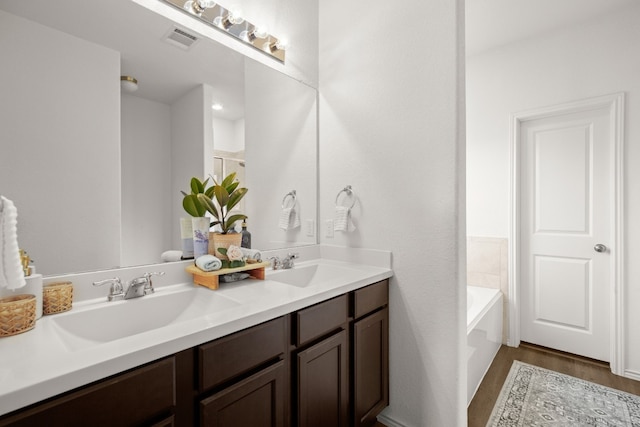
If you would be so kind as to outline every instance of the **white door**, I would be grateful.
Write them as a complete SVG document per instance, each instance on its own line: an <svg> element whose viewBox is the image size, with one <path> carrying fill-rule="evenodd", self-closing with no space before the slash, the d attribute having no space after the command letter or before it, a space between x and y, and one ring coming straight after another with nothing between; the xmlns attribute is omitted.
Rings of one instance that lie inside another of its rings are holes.
<svg viewBox="0 0 640 427"><path fill-rule="evenodd" d="M611 219L612 212L610 154L613 142L609 108L569 113L558 112L548 117L523 121L520 130L520 165L521 169L520 194L520 281L521 303L520 331L522 341L528 342L608 362L610 355L609 297L610 293L610 245L612 240Z"/></svg>

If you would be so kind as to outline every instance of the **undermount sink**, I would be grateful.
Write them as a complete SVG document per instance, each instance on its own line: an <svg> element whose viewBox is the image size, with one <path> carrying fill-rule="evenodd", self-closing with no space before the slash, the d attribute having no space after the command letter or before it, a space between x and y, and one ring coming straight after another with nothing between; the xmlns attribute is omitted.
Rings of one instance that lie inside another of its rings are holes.
<svg viewBox="0 0 640 427"><path fill-rule="evenodd" d="M230 299L202 288L189 287L177 290L162 290L148 296L122 301L100 303L98 307L85 307L58 315L51 319L55 326L64 332L63 339L67 345L73 349L83 348L93 345L112 341L210 314L225 311L240 304Z"/></svg>
<svg viewBox="0 0 640 427"><path fill-rule="evenodd" d="M327 264L311 264L303 266L294 266L292 269L278 270L269 273L268 279L298 287L308 287L340 279L348 279L359 272L353 269Z"/></svg>

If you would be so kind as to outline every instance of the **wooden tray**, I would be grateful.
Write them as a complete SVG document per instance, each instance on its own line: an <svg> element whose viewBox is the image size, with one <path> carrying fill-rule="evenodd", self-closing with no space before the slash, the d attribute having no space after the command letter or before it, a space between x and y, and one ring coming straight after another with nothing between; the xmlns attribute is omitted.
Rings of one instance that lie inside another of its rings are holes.
<svg viewBox="0 0 640 427"><path fill-rule="evenodd" d="M203 271L194 265L186 266L186 272L193 274L193 279L195 284L203 286L213 290L219 289L219 276L221 275L238 272L248 272L252 277L263 281L265 277L265 267L269 266L271 262L264 262L249 264L248 262L244 267L231 268L227 268L209 272Z"/></svg>

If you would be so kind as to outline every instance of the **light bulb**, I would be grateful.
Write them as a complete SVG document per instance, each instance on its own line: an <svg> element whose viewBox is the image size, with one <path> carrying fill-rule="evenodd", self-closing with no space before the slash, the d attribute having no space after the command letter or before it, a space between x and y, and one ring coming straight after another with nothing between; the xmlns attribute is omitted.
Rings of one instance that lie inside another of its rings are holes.
<svg viewBox="0 0 640 427"><path fill-rule="evenodd" d="M216 5L215 1L209 0L189 0L184 3L183 9L197 16L201 16L203 12L207 9L215 6Z"/></svg>
<svg viewBox="0 0 640 427"><path fill-rule="evenodd" d="M254 35L259 38L266 38L268 35L268 28L265 26L255 26L254 29Z"/></svg>
<svg viewBox="0 0 640 427"><path fill-rule="evenodd" d="M268 41L268 42L264 44L263 49L272 52L278 51L279 50L284 51L290 48L290 44L287 38L281 38L274 42L272 42Z"/></svg>
<svg viewBox="0 0 640 427"><path fill-rule="evenodd" d="M214 7L216 4L216 2L212 0L198 0L198 2L201 7L206 9Z"/></svg>
<svg viewBox="0 0 640 427"><path fill-rule="evenodd" d="M244 21L243 13L241 9L237 7L233 7L229 9L229 13L228 18L232 25L238 25L243 23Z"/></svg>
<svg viewBox="0 0 640 427"><path fill-rule="evenodd" d="M223 105L220 103L216 103L212 104L212 109L216 111L221 111L223 109Z"/></svg>

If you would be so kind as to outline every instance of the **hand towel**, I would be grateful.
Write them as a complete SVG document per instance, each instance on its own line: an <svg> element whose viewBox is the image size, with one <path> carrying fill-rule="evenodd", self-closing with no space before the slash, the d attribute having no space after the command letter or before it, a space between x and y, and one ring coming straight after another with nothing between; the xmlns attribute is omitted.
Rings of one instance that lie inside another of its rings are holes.
<svg viewBox="0 0 640 427"><path fill-rule="evenodd" d="M254 260L258 262L262 261L261 253L259 250L244 248L240 248L240 249L245 257L249 260Z"/></svg>
<svg viewBox="0 0 640 427"><path fill-rule="evenodd" d="M0 217L2 217L2 228L0 231L0 244L2 248L0 251L0 262L4 265L2 266L3 274L2 274L4 281L0 280L0 285L12 290L23 287L26 283L20 260L19 246L17 240L17 210L12 201L0 195L0 207L1 205Z"/></svg>
<svg viewBox="0 0 640 427"><path fill-rule="evenodd" d="M208 254L198 257L195 261L195 265L202 270L206 272L214 271L219 270L222 266L222 261L215 256Z"/></svg>
<svg viewBox="0 0 640 427"><path fill-rule="evenodd" d="M294 229L300 226L300 220L297 212L295 207L288 207L282 209L279 219L279 228L286 230Z"/></svg>
<svg viewBox="0 0 640 427"><path fill-rule="evenodd" d="M182 258L183 252L178 250L170 250L163 252L161 255L161 260L164 262L171 262L180 261Z"/></svg>
<svg viewBox="0 0 640 427"><path fill-rule="evenodd" d="M336 206L334 221L334 231L353 232L356 228L351 219L351 213L349 207L341 206Z"/></svg>

